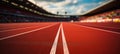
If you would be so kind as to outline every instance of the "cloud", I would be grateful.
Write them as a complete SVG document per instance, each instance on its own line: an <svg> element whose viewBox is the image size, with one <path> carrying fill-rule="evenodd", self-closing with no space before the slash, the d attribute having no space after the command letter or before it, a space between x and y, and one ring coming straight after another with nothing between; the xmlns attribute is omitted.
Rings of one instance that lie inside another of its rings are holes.
<svg viewBox="0 0 120 54"><path fill-rule="evenodd" d="M78 0L73 0L73 2L74 4L78 2Z"/></svg>
<svg viewBox="0 0 120 54"><path fill-rule="evenodd" d="M33 3L37 2L34 0L33 0L27 0Z"/></svg>
<svg viewBox="0 0 120 54"><path fill-rule="evenodd" d="M73 1L71 0L67 0L60 2L52 4L59 7L61 7L71 3Z"/></svg>
<svg viewBox="0 0 120 54"><path fill-rule="evenodd" d="M38 1L50 2L61 2L66 0L34 0L36 1L40 2Z"/></svg>
<svg viewBox="0 0 120 54"><path fill-rule="evenodd" d="M106 0L105 1L101 0L90 0L92 1L85 2L85 0L28 0L36 4L44 9L49 12L56 14L58 12L60 12L60 14L65 15L63 14L67 11L69 15L80 15L87 11L92 9L104 3Z"/></svg>
<svg viewBox="0 0 120 54"><path fill-rule="evenodd" d="M82 5L80 6L75 10L77 10L74 14L78 15L81 14L82 14L82 13L85 8L85 7L86 6Z"/></svg>
<svg viewBox="0 0 120 54"><path fill-rule="evenodd" d="M45 7L50 6L51 3L43 2L37 2L37 5L41 7Z"/></svg>
<svg viewBox="0 0 120 54"><path fill-rule="evenodd" d="M44 7L44 9L45 9L49 12L56 14L58 12L60 12L60 14L64 14L63 13L61 13L65 11L64 7L62 7L52 8Z"/></svg>

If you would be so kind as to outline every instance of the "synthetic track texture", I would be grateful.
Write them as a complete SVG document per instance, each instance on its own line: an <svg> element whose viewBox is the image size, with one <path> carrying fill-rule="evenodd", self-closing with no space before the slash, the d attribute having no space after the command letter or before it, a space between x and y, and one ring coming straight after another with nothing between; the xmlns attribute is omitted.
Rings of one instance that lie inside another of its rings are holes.
<svg viewBox="0 0 120 54"><path fill-rule="evenodd" d="M103 24L101 24L99 25L94 23L94 24L90 26L90 24L86 23L73 23L65 22L59 23L55 22L51 22L49 23L22 23L4 24L0 24L0 31L4 31L4 32L0 32L0 38L3 38L8 36L13 35L20 33L29 31L44 27L51 25L54 25L37 31L36 31L29 33L21 35L15 37L7 38L9 39L0 40L0 54L50 54L50 51L52 47L54 41L58 30L61 24L63 28L64 34L68 48L69 52L69 54L120 54L120 34L118 34L110 32L102 31L103 30L105 30L112 31L113 30L101 28L100 27L100 25L106 25L103 27L112 27L111 25L107 26L110 23L107 23L107 25ZM64 46L62 35L62 30L60 27L60 31L59 35L58 40L56 51L56 53L54 54L64 54L64 49L63 44ZM117 25L112 25L116 28L120 28L116 26L120 24L115 24ZM26 28L26 29L19 29L17 28ZM97 29L92 29L91 27L95 28ZM12 31L5 31L6 30L10 30ZM18 29L18 30L13 30L14 29ZM25 27L29 27L31 28L27 28ZM102 30L98 30L100 29L101 29ZM117 32L119 33L118 30Z"/></svg>

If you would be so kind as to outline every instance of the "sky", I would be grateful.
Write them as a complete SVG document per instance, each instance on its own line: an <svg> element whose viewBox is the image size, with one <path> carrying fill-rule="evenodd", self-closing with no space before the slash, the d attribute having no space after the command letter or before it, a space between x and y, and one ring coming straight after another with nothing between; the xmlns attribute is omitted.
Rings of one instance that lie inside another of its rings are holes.
<svg viewBox="0 0 120 54"><path fill-rule="evenodd" d="M58 14L56 13L59 12L59 15L64 15L66 11L67 13L67 15L81 15L86 12L90 10L103 4L111 0L28 0L39 6L40 7L41 7L47 11L54 14Z"/></svg>

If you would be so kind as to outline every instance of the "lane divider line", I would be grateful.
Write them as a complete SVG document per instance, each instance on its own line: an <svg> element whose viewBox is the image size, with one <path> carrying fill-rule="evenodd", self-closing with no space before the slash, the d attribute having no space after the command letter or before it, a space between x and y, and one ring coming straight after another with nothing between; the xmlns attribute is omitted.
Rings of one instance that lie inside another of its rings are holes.
<svg viewBox="0 0 120 54"><path fill-rule="evenodd" d="M5 32L10 31L19 30L23 29L32 28L34 26L29 26L31 27L19 28L7 30L0 31L1 32ZM38 27L40 26L36 26L34 27Z"/></svg>
<svg viewBox="0 0 120 54"><path fill-rule="evenodd" d="M62 37L63 46L64 54L69 54L69 52L67 44L65 37L64 30L63 29L63 25L61 23L61 27Z"/></svg>
<svg viewBox="0 0 120 54"><path fill-rule="evenodd" d="M104 26L104 25L102 25L98 27L105 27L105 28L120 29L120 28L110 27L109 26ZM75 24L79 24L80 25L79 23L75 23ZM83 26L87 26L87 25L83 25ZM89 25L88 26L89 26ZM92 27L92 26L91 27ZM96 26L95 26L96 27Z"/></svg>
<svg viewBox="0 0 120 54"><path fill-rule="evenodd" d="M50 54L56 54L57 45L58 43L58 39L59 37L61 24L60 25L57 32L56 36L51 49Z"/></svg>
<svg viewBox="0 0 120 54"><path fill-rule="evenodd" d="M111 33L120 34L119 32L118 32L107 30L96 28L86 26L74 24L74 25L83 27L91 29L98 30Z"/></svg>
<svg viewBox="0 0 120 54"><path fill-rule="evenodd" d="M116 29L120 29L120 28L111 27L105 26L98 26L101 27L107 28ZM92 26L91 25L91 27L92 27ZM93 25L93 27L94 27L94 26ZM95 27L96 27L96 26L95 25Z"/></svg>
<svg viewBox="0 0 120 54"><path fill-rule="evenodd" d="M53 25L46 26L41 28L39 28L29 31L17 34L5 37L1 38L0 39L1 40L3 40L14 37L26 34L37 31L43 29L51 27L57 24L53 24Z"/></svg>

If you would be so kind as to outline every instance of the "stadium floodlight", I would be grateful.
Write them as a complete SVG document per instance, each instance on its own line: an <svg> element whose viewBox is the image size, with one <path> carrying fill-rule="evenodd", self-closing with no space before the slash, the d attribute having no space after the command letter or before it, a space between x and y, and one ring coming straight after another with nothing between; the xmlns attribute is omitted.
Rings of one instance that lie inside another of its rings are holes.
<svg viewBox="0 0 120 54"><path fill-rule="evenodd" d="M59 15L59 12L57 10L57 15Z"/></svg>
<svg viewBox="0 0 120 54"><path fill-rule="evenodd" d="M66 10L65 12L65 16L67 14Z"/></svg>
<svg viewBox="0 0 120 54"><path fill-rule="evenodd" d="M11 2L12 5L17 6L18 6L18 4L13 2Z"/></svg>
<svg viewBox="0 0 120 54"><path fill-rule="evenodd" d="M7 0L1 0L8 3L10 2Z"/></svg>

